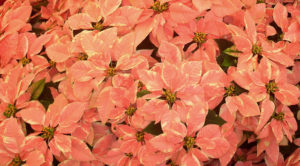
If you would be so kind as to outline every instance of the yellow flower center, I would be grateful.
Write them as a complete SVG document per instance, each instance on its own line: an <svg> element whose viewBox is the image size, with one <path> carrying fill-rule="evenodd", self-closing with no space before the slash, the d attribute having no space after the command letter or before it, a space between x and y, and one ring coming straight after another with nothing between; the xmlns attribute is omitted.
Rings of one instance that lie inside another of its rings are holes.
<svg viewBox="0 0 300 166"><path fill-rule="evenodd" d="M46 140L51 140L53 138L54 134L54 128L50 127L44 127L42 131L42 133L41 137L45 139Z"/></svg>
<svg viewBox="0 0 300 166"><path fill-rule="evenodd" d="M179 165L172 161L170 164L172 166L179 166Z"/></svg>
<svg viewBox="0 0 300 166"><path fill-rule="evenodd" d="M163 93L168 103L168 104L173 105L171 104L175 103L176 99L177 99L175 94L173 93L169 90L165 90Z"/></svg>
<svg viewBox="0 0 300 166"><path fill-rule="evenodd" d="M99 22L98 22L92 27L95 29L99 31L102 31L104 28L103 24Z"/></svg>
<svg viewBox="0 0 300 166"><path fill-rule="evenodd" d="M167 2L162 4L161 4L159 0L156 0L153 5L152 8L155 12L161 13L167 10L168 10L169 4Z"/></svg>
<svg viewBox="0 0 300 166"><path fill-rule="evenodd" d="M262 47L256 44L254 44L252 48L252 53L255 55L260 55L262 52Z"/></svg>
<svg viewBox="0 0 300 166"><path fill-rule="evenodd" d="M133 155L132 153L125 153L125 157L126 156L131 159L132 159Z"/></svg>
<svg viewBox="0 0 300 166"><path fill-rule="evenodd" d="M226 90L226 92L225 92L227 96L235 96L236 94L235 95L236 87L234 85L230 85L230 86L225 88Z"/></svg>
<svg viewBox="0 0 300 166"><path fill-rule="evenodd" d="M136 110L137 109L133 106L129 106L125 112L125 114L129 116L133 116Z"/></svg>
<svg viewBox="0 0 300 166"><path fill-rule="evenodd" d="M138 87L139 91L143 89L144 85L140 80L138 83Z"/></svg>
<svg viewBox="0 0 300 166"><path fill-rule="evenodd" d="M88 55L83 53L80 53L78 57L79 60L87 60L88 59Z"/></svg>
<svg viewBox="0 0 300 166"><path fill-rule="evenodd" d="M16 155L14 159L13 159L9 165L10 166L20 166L26 162L23 162L19 156L20 155Z"/></svg>
<svg viewBox="0 0 300 166"><path fill-rule="evenodd" d="M267 93L271 94L272 93L276 92L278 89L277 84L273 81L270 82L266 85Z"/></svg>
<svg viewBox="0 0 300 166"><path fill-rule="evenodd" d="M193 37L194 42L201 44L205 43L207 39L206 40L207 34L201 32L197 32L195 33L194 34L194 39Z"/></svg>
<svg viewBox="0 0 300 166"><path fill-rule="evenodd" d="M55 62L51 60L50 59L49 63L51 67L55 67L56 63L57 62Z"/></svg>
<svg viewBox="0 0 300 166"><path fill-rule="evenodd" d="M261 3L265 3L265 0L257 0L257 4Z"/></svg>
<svg viewBox="0 0 300 166"><path fill-rule="evenodd" d="M236 160L239 161L246 161L247 159L245 155L237 155Z"/></svg>
<svg viewBox="0 0 300 166"><path fill-rule="evenodd" d="M188 149L194 148L193 147L195 143L195 138L190 136L188 136L184 138L184 146Z"/></svg>
<svg viewBox="0 0 300 166"><path fill-rule="evenodd" d="M142 131L138 131L136 134L136 138L138 142L144 142L144 137L145 133Z"/></svg>
<svg viewBox="0 0 300 166"><path fill-rule="evenodd" d="M273 118L279 121L283 121L284 119L284 113L280 112L280 113L273 115Z"/></svg>
<svg viewBox="0 0 300 166"><path fill-rule="evenodd" d="M20 60L20 61L23 66L25 66L30 63L30 60L27 58L25 57Z"/></svg>
<svg viewBox="0 0 300 166"><path fill-rule="evenodd" d="M4 116L8 118L10 118L12 115L14 118L16 111L17 113L17 109L14 105L10 104L8 106L3 113Z"/></svg>
<svg viewBox="0 0 300 166"><path fill-rule="evenodd" d="M113 77L116 73L116 71L114 67L109 67L106 72L108 77Z"/></svg>

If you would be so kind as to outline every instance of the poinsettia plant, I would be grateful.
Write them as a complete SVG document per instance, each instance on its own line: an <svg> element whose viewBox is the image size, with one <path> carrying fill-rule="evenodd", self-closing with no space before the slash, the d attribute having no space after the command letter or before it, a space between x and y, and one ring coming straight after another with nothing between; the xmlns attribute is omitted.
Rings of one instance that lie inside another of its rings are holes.
<svg viewBox="0 0 300 166"><path fill-rule="evenodd" d="M242 165L295 166L300 164L300 99L300 1L296 0L0 0L0 166L75 166L163 166Z"/></svg>

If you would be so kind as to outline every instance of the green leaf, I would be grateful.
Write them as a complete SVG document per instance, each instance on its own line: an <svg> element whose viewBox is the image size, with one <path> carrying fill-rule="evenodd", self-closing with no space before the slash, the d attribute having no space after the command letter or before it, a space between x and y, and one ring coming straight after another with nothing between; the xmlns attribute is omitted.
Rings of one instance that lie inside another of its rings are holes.
<svg viewBox="0 0 300 166"><path fill-rule="evenodd" d="M239 57L239 54L242 53L241 51L237 50L235 46L230 46L232 47L226 48L223 52L224 54L234 57Z"/></svg>
<svg viewBox="0 0 300 166"><path fill-rule="evenodd" d="M45 78L43 79L33 83L29 88L29 91L31 91L31 100L37 100L42 93L44 89L45 85Z"/></svg>
<svg viewBox="0 0 300 166"><path fill-rule="evenodd" d="M231 66L233 63L233 62L229 56L225 56L223 62L222 61L222 66L227 67Z"/></svg>
<svg viewBox="0 0 300 166"><path fill-rule="evenodd" d="M225 55L223 60L222 65L223 67L236 66L237 62L237 59L228 55Z"/></svg>
<svg viewBox="0 0 300 166"><path fill-rule="evenodd" d="M151 93L151 92L146 90L142 90L138 92L137 91L137 96L138 98Z"/></svg>
<svg viewBox="0 0 300 166"><path fill-rule="evenodd" d="M48 106L54 102L54 99L51 93L50 87L57 89L58 87L58 83L48 82L47 84L46 82L43 92L38 99L39 99L39 100L43 105L46 110L48 109Z"/></svg>
<svg viewBox="0 0 300 166"><path fill-rule="evenodd" d="M209 110L209 111L206 118L205 125L210 124L216 124L220 126L222 126L225 122L226 124L226 121L222 119L219 115L217 115L215 111L211 110Z"/></svg>
<svg viewBox="0 0 300 166"><path fill-rule="evenodd" d="M142 130L145 132L149 133L153 135L159 135L163 133L162 129L161 128L161 124L159 123L155 124L154 120L153 122L152 122L144 129Z"/></svg>
<svg viewBox="0 0 300 166"><path fill-rule="evenodd" d="M48 109L49 105L53 103L54 102L52 102L49 100L40 100L40 102L44 107L46 110Z"/></svg>
<svg viewBox="0 0 300 166"><path fill-rule="evenodd" d="M222 52L228 48L229 48L234 45L233 44L231 41L224 39L215 39L215 41L217 44L221 52Z"/></svg>
<svg viewBox="0 0 300 166"><path fill-rule="evenodd" d="M224 39L215 39L215 43L216 42L218 46L220 51L220 55L218 56L217 57L217 62L221 68L222 68L224 72L227 72L228 67L231 66L236 66L237 62L237 59L236 54L238 54L237 50L236 50L234 45L231 41Z"/></svg>

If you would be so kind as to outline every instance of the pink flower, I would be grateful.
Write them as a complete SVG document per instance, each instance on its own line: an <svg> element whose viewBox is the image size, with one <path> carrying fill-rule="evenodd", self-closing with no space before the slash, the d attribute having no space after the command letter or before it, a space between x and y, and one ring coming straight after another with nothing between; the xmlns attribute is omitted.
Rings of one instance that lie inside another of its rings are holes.
<svg viewBox="0 0 300 166"><path fill-rule="evenodd" d="M0 155L1 157L1 162L0 160L1 165L18 165L26 163L27 164L35 166L44 164L45 162L45 157L43 153L37 149L30 149L28 148L29 144L25 144L26 139L21 127L16 118L10 118L8 119L7 119L1 123L1 132L0 130L1 135L0 139L1 145L0 147L1 151Z"/></svg>
<svg viewBox="0 0 300 166"><path fill-rule="evenodd" d="M240 29L240 28L233 25L228 25L228 29L232 32L233 37L237 50L241 51L242 53L239 58L238 66L239 65L244 65L249 66L246 68L252 69L253 67L252 61L253 55L256 56L263 56L282 65L289 66L293 65L293 60L286 54L282 52L282 51L284 47L284 43L281 42L277 43L267 42L264 35L257 32L254 20L253 19L248 12L245 12L244 21L246 32L246 33Z"/></svg>
<svg viewBox="0 0 300 166"><path fill-rule="evenodd" d="M83 141L73 136L69 136L64 134L70 134L77 127L77 123L81 118L84 112L87 108L87 103L79 102L68 103L67 99L62 95L60 95L55 98L55 102L49 106L47 113L42 106L36 109L31 108L22 110L19 114L27 123L31 124L35 131L37 131L34 135L40 135L48 144L53 155L60 159L71 156L75 159L79 161L89 161L94 160L94 157ZM36 116L31 116L34 114Z"/></svg>
<svg viewBox="0 0 300 166"><path fill-rule="evenodd" d="M282 105L277 106L276 110L274 111L275 107L273 103L270 102L272 101L264 101L262 104L262 114L259 121L259 124L256 130L257 134L271 117L271 121L266 125L270 124L273 133L276 138L277 143L280 143L282 140L284 135L286 135L290 142L292 142L292 137L297 129L297 123L293 114L290 109L286 106Z"/></svg>
<svg viewBox="0 0 300 166"><path fill-rule="evenodd" d="M1 116L0 114L1 120L2 120L6 118L15 117L15 115L18 111L26 106L28 101L30 100L30 93L26 92L29 86L34 78L35 74L31 73L26 74L22 69L21 65L18 65L12 69L11 72L7 73L6 77L4 78L7 80L1 80L0 84L0 88L1 109Z"/></svg>

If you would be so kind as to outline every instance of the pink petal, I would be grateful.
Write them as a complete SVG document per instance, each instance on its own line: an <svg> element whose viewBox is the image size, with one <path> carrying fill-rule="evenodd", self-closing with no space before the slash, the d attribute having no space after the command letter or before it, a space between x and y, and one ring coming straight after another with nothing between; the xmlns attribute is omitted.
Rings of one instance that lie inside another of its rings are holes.
<svg viewBox="0 0 300 166"><path fill-rule="evenodd" d="M145 21L144 22L139 24L135 27L134 31L136 35L135 41L135 45L134 48L136 48L149 34L152 31L153 27L154 21L153 19L149 19Z"/></svg>
<svg viewBox="0 0 300 166"><path fill-rule="evenodd" d="M170 15L173 20L178 23L186 23L190 21L196 17L197 16L197 12L185 5L181 3L172 3L169 8L170 11ZM185 14L182 14L183 13Z"/></svg>
<svg viewBox="0 0 300 166"><path fill-rule="evenodd" d="M59 120L60 113L65 106L66 105L68 104L68 101L63 94L59 94L54 100L54 103L50 105L49 106L46 115L44 126L48 126L49 125L55 127L58 123L60 119Z"/></svg>
<svg viewBox="0 0 300 166"><path fill-rule="evenodd" d="M66 135L60 134L55 134L53 139L54 139L56 147L56 148L64 154L68 154L71 150L71 137Z"/></svg>
<svg viewBox="0 0 300 166"><path fill-rule="evenodd" d="M73 76L75 80L80 81L88 81L93 78L92 77L89 73L91 72L93 68L92 67L92 63L91 65L90 61L78 61L74 63L70 69L70 71L69 69L71 75Z"/></svg>
<svg viewBox="0 0 300 166"><path fill-rule="evenodd" d="M100 3L101 11L101 15L105 17L106 17L115 11L120 5L122 1L120 0L101 0Z"/></svg>
<svg viewBox="0 0 300 166"><path fill-rule="evenodd" d="M134 138L136 133L136 130L133 128L127 125L118 125L117 127L117 131L119 131L121 136L126 140L127 139Z"/></svg>
<svg viewBox="0 0 300 166"><path fill-rule="evenodd" d="M236 83L240 86L245 89L249 89L250 87L250 83L251 85L252 81L250 77L249 72L246 70L238 70L231 75Z"/></svg>
<svg viewBox="0 0 300 166"><path fill-rule="evenodd" d="M169 153L174 151L176 148L173 142L168 141L167 136L166 134L163 134L159 135L155 137L150 140L150 144L155 148L165 153Z"/></svg>
<svg viewBox="0 0 300 166"><path fill-rule="evenodd" d="M92 151L95 156L96 157L100 157L106 154L107 154L107 153L110 149L115 140L115 137L111 134L104 136L99 139L95 144L93 147L93 151Z"/></svg>
<svg viewBox="0 0 300 166"><path fill-rule="evenodd" d="M102 123L106 123L110 114L110 112L114 110L114 105L111 100L110 93L111 89L112 88L108 87L104 89L103 89L97 99L97 107L100 119L101 119Z"/></svg>
<svg viewBox="0 0 300 166"><path fill-rule="evenodd" d="M42 125L44 121L45 115L45 111L42 105L38 102L34 103L33 104L17 113L24 121L32 125Z"/></svg>
<svg viewBox="0 0 300 166"><path fill-rule="evenodd" d="M188 153L181 158L181 164L179 165L186 166L201 166L203 165L193 153Z"/></svg>
<svg viewBox="0 0 300 166"><path fill-rule="evenodd" d="M16 118L10 118L3 122L1 123L6 123L2 136L3 140L3 144L8 151L15 153L20 153L21 151L21 149L25 142L25 137L20 125L18 123Z"/></svg>
<svg viewBox="0 0 300 166"><path fill-rule="evenodd" d="M126 55L132 55L135 49L134 45L135 41L135 33L129 33L119 38L116 42L114 46L114 57L115 59L119 59L121 56Z"/></svg>
<svg viewBox="0 0 300 166"><path fill-rule="evenodd" d="M0 60L1 66L6 65L10 60L17 52L17 45L16 41L18 41L18 36L17 34L7 35L4 39L3 38L0 42L0 54L1 62Z"/></svg>
<svg viewBox="0 0 300 166"><path fill-rule="evenodd" d="M219 158L226 154L229 151L230 145L226 139L224 138L215 138L216 139L213 139L214 144L215 142L215 148L211 149L212 148L205 148L205 146L203 147L202 148L204 152L205 153L209 156L213 158Z"/></svg>
<svg viewBox="0 0 300 166"><path fill-rule="evenodd" d="M279 151L279 147L277 143L276 142L275 138L273 139L269 142L269 145L266 150L267 155L271 158L269 159L272 159L274 163L277 163L279 154L280 153Z"/></svg>
<svg viewBox="0 0 300 166"><path fill-rule="evenodd" d="M21 58L25 57L28 50L28 37L27 39L26 35L19 35L19 38L17 52L17 58L21 59Z"/></svg>
<svg viewBox="0 0 300 166"><path fill-rule="evenodd" d="M182 68L183 72L188 74L189 79L189 83L191 84L195 84L199 83L200 79L201 79L202 71L202 62L200 61L191 61L184 63L182 66Z"/></svg>
<svg viewBox="0 0 300 166"><path fill-rule="evenodd" d="M276 24L281 28L283 32L286 32L288 24L288 20L287 17L288 15L286 7L282 5L282 4L278 2L274 8L273 13L273 17Z"/></svg>
<svg viewBox="0 0 300 166"><path fill-rule="evenodd" d="M95 21L94 19L87 14L85 13L77 13L79 14L75 14L68 18L68 20L66 22L67 26L68 24L72 30L83 29L91 29L92 27L91 22Z"/></svg>
<svg viewBox="0 0 300 166"><path fill-rule="evenodd" d="M297 144L295 145L300 146L300 138L298 138L294 140L294 144Z"/></svg>
<svg viewBox="0 0 300 166"><path fill-rule="evenodd" d="M263 101L261 105L261 114L259 120L258 125L256 129L256 133L260 131L268 121L272 115L275 109L275 106L273 102L267 99L263 100Z"/></svg>
<svg viewBox="0 0 300 166"><path fill-rule="evenodd" d="M111 28L98 32L95 36L94 32L82 32L84 33L81 38L81 43L82 47L84 50L89 56L98 55L102 53L107 53L113 46L113 44L117 38L117 29L115 28Z"/></svg>
<svg viewBox="0 0 300 166"><path fill-rule="evenodd" d="M283 134L281 122L277 120L273 119L270 124L273 132L278 144L280 143L283 138Z"/></svg>
<svg viewBox="0 0 300 166"><path fill-rule="evenodd" d="M208 159L207 155L202 151L201 150L196 148L192 148L191 150L191 154L192 153L197 157L199 161L207 161Z"/></svg>
<svg viewBox="0 0 300 166"><path fill-rule="evenodd" d="M164 64L163 62L162 73L162 79L166 85L166 86L170 88L170 89L173 93L180 90L184 87L187 82L187 76L176 66L166 62Z"/></svg>
<svg viewBox="0 0 300 166"><path fill-rule="evenodd" d="M244 20L247 33L250 38L252 43L256 43L256 37L257 35L256 30L255 23L251 15L247 12L245 12Z"/></svg>
<svg viewBox="0 0 300 166"><path fill-rule="evenodd" d="M174 142L172 143L177 143L181 142L186 135L187 135L187 131L186 127L181 121L178 113L168 111L170 112L166 112L162 117L161 121L161 125L162 129L168 136L169 141Z"/></svg>
<svg viewBox="0 0 300 166"><path fill-rule="evenodd" d="M32 9L33 8L29 5L23 5L13 10L11 10L6 14L5 15L3 19L3 22L8 22L12 20L18 20L16 19L23 21L23 22L27 22L28 18L29 19Z"/></svg>
<svg viewBox="0 0 300 166"><path fill-rule="evenodd" d="M266 58L262 58L259 66L259 72L257 73L259 77L260 74L260 78L258 77L258 78L253 78L253 82L257 84L258 85L262 83L260 82L258 82L259 81L261 81L266 84L267 82L268 84L270 79L271 81L272 75L272 65L270 61ZM256 80L254 79L259 79L261 80L257 80L257 81L256 83ZM252 75L255 77L256 77L256 75Z"/></svg>
<svg viewBox="0 0 300 166"><path fill-rule="evenodd" d="M180 63L182 59L181 53L178 47L175 45L171 43L164 41L163 41L160 46L158 50L158 53L162 59L162 61L166 61L172 64L176 64L176 65L180 64Z"/></svg>
<svg viewBox="0 0 300 166"><path fill-rule="evenodd" d="M285 66L293 66L294 64L294 62L292 58L287 54L280 52L276 52L278 53L267 53L265 56L272 60L281 64Z"/></svg>
<svg viewBox="0 0 300 166"><path fill-rule="evenodd" d="M200 138L209 138L220 137L221 135L220 127L217 125L213 124L209 124L205 126L199 130L197 137Z"/></svg>
<svg viewBox="0 0 300 166"><path fill-rule="evenodd" d="M26 26L26 23L21 20L17 20L19 19L15 20L12 20L8 23L4 29L7 34L14 33L18 32L19 31Z"/></svg>
<svg viewBox="0 0 300 166"><path fill-rule="evenodd" d="M75 160L64 160L64 161L59 163L59 166L80 166L80 162Z"/></svg>
<svg viewBox="0 0 300 166"><path fill-rule="evenodd" d="M47 46L46 52L48 56L52 61L57 62L63 62L67 60L70 56L68 49L68 46L64 44L60 43L56 43L52 45L48 47Z"/></svg>
<svg viewBox="0 0 300 166"><path fill-rule="evenodd" d="M91 93L93 89L93 85L92 81L88 81L86 82L74 82L73 87L73 92L75 96L76 96L78 100L85 101L91 96Z"/></svg>
<svg viewBox="0 0 300 166"><path fill-rule="evenodd" d="M35 166L39 166L43 164L44 162L45 164L45 158L42 152L41 152L37 150L30 152L28 156L27 156L25 160L26 160L26 165Z"/></svg>
<svg viewBox="0 0 300 166"><path fill-rule="evenodd" d="M233 36L233 39L236 46L236 49L243 52L244 53L249 53L251 51L252 47L252 42L247 38L240 36Z"/></svg>
<svg viewBox="0 0 300 166"><path fill-rule="evenodd" d="M187 125L189 134L188 135L192 134L192 133L197 131L201 128L202 128L205 122L206 117L207 113L207 112L206 108L204 104L196 104L187 114Z"/></svg>
<svg viewBox="0 0 300 166"><path fill-rule="evenodd" d="M251 96L247 95L244 93L239 96L240 98L241 105L239 106L239 110L240 112L244 117L255 116L260 114L260 111L258 106L256 102ZM239 99L238 97L237 99Z"/></svg>
<svg viewBox="0 0 300 166"><path fill-rule="evenodd" d="M28 88L35 76L35 75L31 73L26 75L25 76L21 81L20 80L17 86L17 93L16 98L17 98L22 95L26 92Z"/></svg>
<svg viewBox="0 0 300 166"><path fill-rule="evenodd" d="M240 27L233 25L228 25L227 28L234 36L239 36L244 38L248 38L248 36Z"/></svg>
<svg viewBox="0 0 300 166"><path fill-rule="evenodd" d="M273 26L267 25L266 29L267 27L266 32L267 37L268 36L272 36L276 34L277 33L275 28Z"/></svg>
<svg viewBox="0 0 300 166"><path fill-rule="evenodd" d="M88 107L87 103L83 102L74 102L65 106L62 111L60 116L60 120L59 125L66 126L72 125L74 123L78 122L81 118L84 112Z"/></svg>
<svg viewBox="0 0 300 166"><path fill-rule="evenodd" d="M127 54L128 55L125 55L121 56L117 63L117 64L116 68L118 69L125 70L129 70L137 66L141 63L143 62L143 58L135 57L132 56Z"/></svg>
<svg viewBox="0 0 300 166"><path fill-rule="evenodd" d="M296 86L289 84L284 84L286 85L281 85L278 92L275 92L275 97L281 102L286 105L293 105L298 103L297 99L298 100L300 96L300 92L298 88Z"/></svg>
<svg viewBox="0 0 300 166"><path fill-rule="evenodd" d="M130 100L127 95L128 95L127 90L124 88L113 88L111 91L111 98L112 100L115 104L116 105L120 107L125 108L129 107L130 103Z"/></svg>
<svg viewBox="0 0 300 166"><path fill-rule="evenodd" d="M300 27L299 23L295 22L293 23L291 23L288 28L288 32L284 33L284 35L283 40L287 40L293 43L297 42L297 41L300 37L299 31L300 33Z"/></svg>
<svg viewBox="0 0 300 166"><path fill-rule="evenodd" d="M30 44L30 46L28 52L29 57L32 57L30 56L35 55L39 53L42 49L43 45L45 45L52 37L52 35L46 34L40 36L35 40L34 41L34 42Z"/></svg>
<svg viewBox="0 0 300 166"><path fill-rule="evenodd" d="M200 12L201 12L208 9L212 6L212 2L211 1L203 0L192 0L192 2L196 9Z"/></svg>
<svg viewBox="0 0 300 166"><path fill-rule="evenodd" d="M157 72L146 70L142 70L138 72L139 78L140 76L140 81L144 84L149 91L155 91L162 90L163 86L163 83L161 77Z"/></svg>
<svg viewBox="0 0 300 166"><path fill-rule="evenodd" d="M74 160L83 161L90 161L95 159L93 155L86 144L84 142L79 139L75 137L71 137L72 142L71 151L71 155Z"/></svg>
<svg viewBox="0 0 300 166"><path fill-rule="evenodd" d="M87 3L84 8L85 12L91 17L92 17L94 21L92 22L97 22L101 20L102 16L101 15L101 8L99 3L90 1L90 2Z"/></svg>

